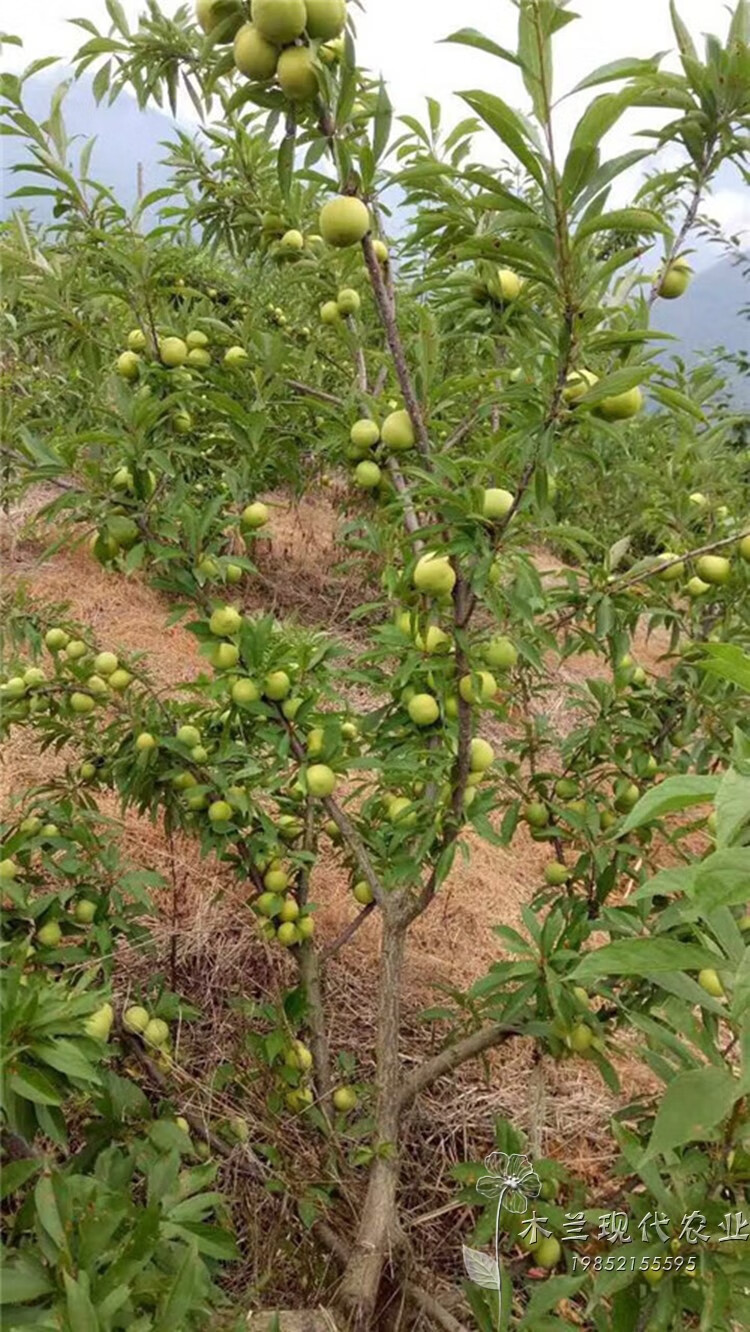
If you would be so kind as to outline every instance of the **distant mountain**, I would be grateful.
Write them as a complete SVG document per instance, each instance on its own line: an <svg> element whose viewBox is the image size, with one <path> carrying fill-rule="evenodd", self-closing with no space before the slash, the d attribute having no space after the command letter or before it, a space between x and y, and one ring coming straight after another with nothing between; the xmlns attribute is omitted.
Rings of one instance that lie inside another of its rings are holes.
<svg viewBox="0 0 750 1332"><path fill-rule="evenodd" d="M129 208L137 200L139 163L142 170L143 190L145 194L168 183L168 171L160 164L167 154L163 143L173 137L177 123L170 117L153 110L141 111L133 98L124 92L111 107L103 103L97 106L89 82L83 79L71 83L62 107L64 121L69 138L78 137L71 149L72 164L76 166L81 148L90 137L96 138L89 169L89 175L110 188L120 203ZM41 197L30 196L16 202L8 197L20 186L41 183L38 175L10 171L10 167L27 158L24 143L15 137L3 137L2 146L3 179L0 197L0 217L7 217L14 207L23 206L45 221L51 217L51 204ZM25 84L24 101L27 112L38 124L48 118L52 95L57 85L69 76L69 71L59 71L54 82L47 76L32 78Z"/></svg>
<svg viewBox="0 0 750 1332"><path fill-rule="evenodd" d="M683 357L690 363L695 363L722 346L729 352L749 354L750 350L750 318L740 312L750 305L750 284L743 277L743 272L750 264L750 255L746 255L739 265L728 258L697 274L683 297L672 302L660 301L655 308L654 326L680 339L680 344L669 344L664 351L663 360L675 354ZM733 380L733 395L738 404L746 408L750 407L750 379L737 375Z"/></svg>

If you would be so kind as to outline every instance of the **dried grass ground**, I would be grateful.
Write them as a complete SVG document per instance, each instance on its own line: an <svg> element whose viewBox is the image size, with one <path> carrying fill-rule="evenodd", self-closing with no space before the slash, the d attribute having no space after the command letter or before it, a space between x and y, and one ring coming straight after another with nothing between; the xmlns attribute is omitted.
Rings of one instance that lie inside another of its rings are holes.
<svg viewBox="0 0 750 1332"><path fill-rule="evenodd" d="M607 1124L616 1102L594 1071L580 1060L558 1066L548 1059L532 1077L531 1043L518 1041L490 1058L486 1074L472 1066L419 1102L410 1116L405 1195L417 1263L449 1275L457 1271L461 1243L471 1229L470 1213L456 1205L450 1166L461 1159L480 1159L492 1146L493 1121L502 1114L528 1133L536 1148L594 1184L604 1179L613 1154ZM207 1090L219 1065L243 1052L243 1022L231 1001L246 992L258 999L277 999L289 977L288 960L259 942L240 887L219 863L198 862L188 844L168 844L160 827L130 814L122 822L123 845L135 862L162 871L175 889L156 927L164 960L176 936L176 984L203 1009L205 1020L187 1033L177 1055L184 1066L184 1099L202 1112L232 1109L219 1098L212 1108ZM436 986L466 987L501 955L492 925L519 923L521 909L533 896L550 853L521 830L509 851L470 838L470 863L460 857L436 904L412 932L405 976L404 1061L420 1058L439 1039L420 1022L419 1011L436 1000ZM197 672L200 660L193 637L179 626L165 628L169 605L140 579L106 575L84 548L64 549L42 562L39 547L23 536L17 516L13 529L4 533L4 578L27 583L37 600L66 603L104 647L145 652L152 675L166 687ZM356 646L344 618L359 594L352 575L341 570L334 508L324 495L291 504L276 495L272 537L258 558L262 577L246 590L245 609L292 613L306 623L327 626ZM362 1055L371 1045L378 926L373 917L330 971L333 1046ZM278 1218L278 1203L255 1190L240 1228L248 1242L242 1280L253 1289L266 1282L272 1255L275 1293L300 1280L300 1256L289 1237L297 1228ZM335 938L354 915L347 875L333 853L319 863L312 878L319 937ZM41 755L20 730L12 735L2 756L3 784L8 795L50 777L65 756ZM599 664L578 659L560 669L560 692L544 706L560 710L568 681L585 679ZM637 642L639 661L656 671L664 643ZM123 962L121 984L137 982L145 970L132 956ZM326 1287L329 1273L312 1262L305 1279ZM635 1091L634 1066L623 1052L630 1099ZM299 1171L311 1164L298 1135ZM367 1062L358 1066L358 1076L368 1079ZM106 813L117 814L112 800L104 801Z"/></svg>

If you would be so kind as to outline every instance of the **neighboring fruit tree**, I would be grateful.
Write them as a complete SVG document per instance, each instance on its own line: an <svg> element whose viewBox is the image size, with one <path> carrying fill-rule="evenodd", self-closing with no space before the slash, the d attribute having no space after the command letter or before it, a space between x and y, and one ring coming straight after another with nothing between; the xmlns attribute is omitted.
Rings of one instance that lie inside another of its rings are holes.
<svg viewBox="0 0 750 1332"><path fill-rule="evenodd" d="M583 81L593 93L564 152L554 124L553 39L575 16L564 0L519 0L516 52L469 28L449 40L480 51L521 71L529 105L522 116L495 92L463 92L469 118L444 132L438 103L394 129L387 89L359 67L345 0L198 0L194 19L150 10L134 33L113 1L109 37L87 20L76 72L93 70L97 97L134 90L142 106L186 91L203 120L211 152L181 135L170 152L174 182L128 214L81 169L71 172L60 96L41 127L25 114L23 79L4 78L5 121L55 200L56 225L29 244L29 220L15 215L2 232L8 359L3 466L9 499L44 481L60 493L35 519L52 525L53 543L83 541L111 576L151 578L197 639L205 669L168 694L148 666L22 587L6 596L2 726L62 752L63 775L24 797L3 826L4 1035L3 1132L9 1221L3 1297L16 1326L180 1329L235 1318L216 1277L237 1251L213 1177L225 1157L224 1190L244 1171L293 1233L292 1211L342 1268L322 1279L339 1316L357 1330L380 1325L394 1302L436 1327L497 1326L497 1280L465 1286L413 1270L401 1194L411 1110L423 1093L451 1097L451 1074L484 1054L501 1080L504 1046L531 1045L537 1085L550 1061L585 1060L619 1093L618 1056L642 1061L649 1085L611 1124L619 1158L605 1196L632 1226L625 1267L604 1266L605 1241L571 1241L569 1215L594 1216L589 1188L531 1143L541 1181L545 1228L529 1234L508 1202L500 1217L509 1327L735 1328L746 1322L750 1161L750 956L746 945L750 888L750 493L718 385L659 361L659 301L679 299L690 285L692 228L720 166L742 158L750 128L750 12L739 0L723 43L709 37L704 62L672 5L680 71L664 72L660 58L618 61ZM170 961L131 991L117 959L158 944L147 925L162 878L121 865L98 805L109 794L212 855L244 885L258 940L284 981L281 1003L242 1001L254 1064L222 1069L224 1097L189 1110L180 1050L202 1016L180 997L174 911ZM417 1061L402 1061L404 968L410 934L474 839L520 848L520 829L549 853L519 930L489 914L499 959L467 992L449 991ZM348 510L339 538L369 591L350 609L364 639L358 655L318 628L242 611L283 485L297 492L326 484ZM374 915L380 927L371 1048L334 1049L326 970ZM647 149L608 161L601 140L633 106L654 111L670 170L654 162L633 206L612 206L611 190ZM339 938L319 938L311 870L335 856L351 880L352 921ZM476 1213L475 1244L490 1243L498 1200L486 1203L475 1161L456 1168L458 1200ZM489 129L509 163L501 171L478 163L477 132ZM530 1150L518 1127L496 1123L497 1148L513 1156ZM667 644L657 668L638 661L644 628ZM402 201L398 245L385 232L394 185ZM679 1229L687 1213L704 1218L697 1252ZM148 230L147 210L163 204L165 225ZM251 1298L275 1299L271 1273Z"/></svg>

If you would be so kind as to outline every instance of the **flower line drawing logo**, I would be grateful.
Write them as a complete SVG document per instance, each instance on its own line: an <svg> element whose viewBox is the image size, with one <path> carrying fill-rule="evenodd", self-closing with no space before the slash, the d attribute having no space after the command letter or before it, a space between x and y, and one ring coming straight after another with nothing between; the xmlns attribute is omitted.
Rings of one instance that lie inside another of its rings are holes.
<svg viewBox="0 0 750 1332"><path fill-rule="evenodd" d="M464 1245L462 1250L465 1270L470 1280L479 1287L498 1291L498 1328L502 1323L502 1278L499 1255L500 1214L503 1208L520 1215L526 1211L528 1204L539 1196L541 1188L540 1180L527 1156L494 1151L486 1157L484 1163L487 1174L480 1177L476 1185L476 1190L487 1198L497 1198L494 1256Z"/></svg>

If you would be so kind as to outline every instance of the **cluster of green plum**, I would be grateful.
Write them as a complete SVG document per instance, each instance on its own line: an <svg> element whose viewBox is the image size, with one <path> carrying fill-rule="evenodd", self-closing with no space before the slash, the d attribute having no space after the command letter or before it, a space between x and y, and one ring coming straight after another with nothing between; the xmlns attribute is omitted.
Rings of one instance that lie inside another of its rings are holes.
<svg viewBox="0 0 750 1332"><path fill-rule="evenodd" d="M320 62L330 65L343 57L347 10L345 0L251 0L251 22L244 22L235 30L233 38L233 58L238 71L255 82L266 83L275 80L286 98L294 104L309 102L318 95ZM206 32L212 32L221 22L220 0L198 0L197 17Z"/></svg>
<svg viewBox="0 0 750 1332"><path fill-rule="evenodd" d="M91 714L98 703L106 702L126 691L132 681L133 675L120 664L118 657L111 652L94 653L83 640L73 639L62 627L51 627L45 635L44 642L54 659L55 671L53 678L49 678L42 667L33 665L7 679L0 687L0 698L4 702L5 722L20 721L43 712L55 712L65 705L72 713L83 715Z"/></svg>
<svg viewBox="0 0 750 1332"><path fill-rule="evenodd" d="M601 419L612 423L630 419L638 415L644 406L644 397L640 388L636 386L627 391L606 397L597 404L593 413ZM564 400L573 410L582 402L599 381L599 376L585 368L572 371L568 376L563 393Z"/></svg>
<svg viewBox="0 0 750 1332"><path fill-rule="evenodd" d="M116 362L117 373L128 382L138 381L142 367L142 354L148 352L153 353L164 368L174 370L183 368L201 370L209 368L213 362L209 339L205 332L195 329L191 330L183 337L172 335L159 336L156 348L152 349L149 337L141 328L135 328L127 335L127 349L120 354ZM237 344L226 349L223 356L223 364L229 368L237 367L248 361L248 355L244 348Z"/></svg>
<svg viewBox="0 0 750 1332"><path fill-rule="evenodd" d="M366 490L376 489L383 481L383 470L375 459L377 455L399 454L413 449L416 442L414 427L408 412L402 409L394 409L385 418L381 426L372 418L362 418L351 426L347 458L356 464L354 470L354 481L357 486Z"/></svg>
<svg viewBox="0 0 750 1332"><path fill-rule="evenodd" d="M152 1016L145 1007L138 1005L131 1005L123 1011L122 1024L125 1031L141 1038L146 1046L150 1047L156 1055L161 1065L171 1066L171 1059L169 1055L170 1031L168 1023L162 1019Z"/></svg>
<svg viewBox="0 0 750 1332"><path fill-rule="evenodd" d="M702 598L714 588L728 585L732 575L732 562L725 554L707 553L697 557L693 562L693 572L684 584L684 592L692 601ZM664 551L656 557L657 577L665 583L682 582L686 575L686 563L672 551ZM737 541L737 551L743 561L750 562L750 533Z"/></svg>

